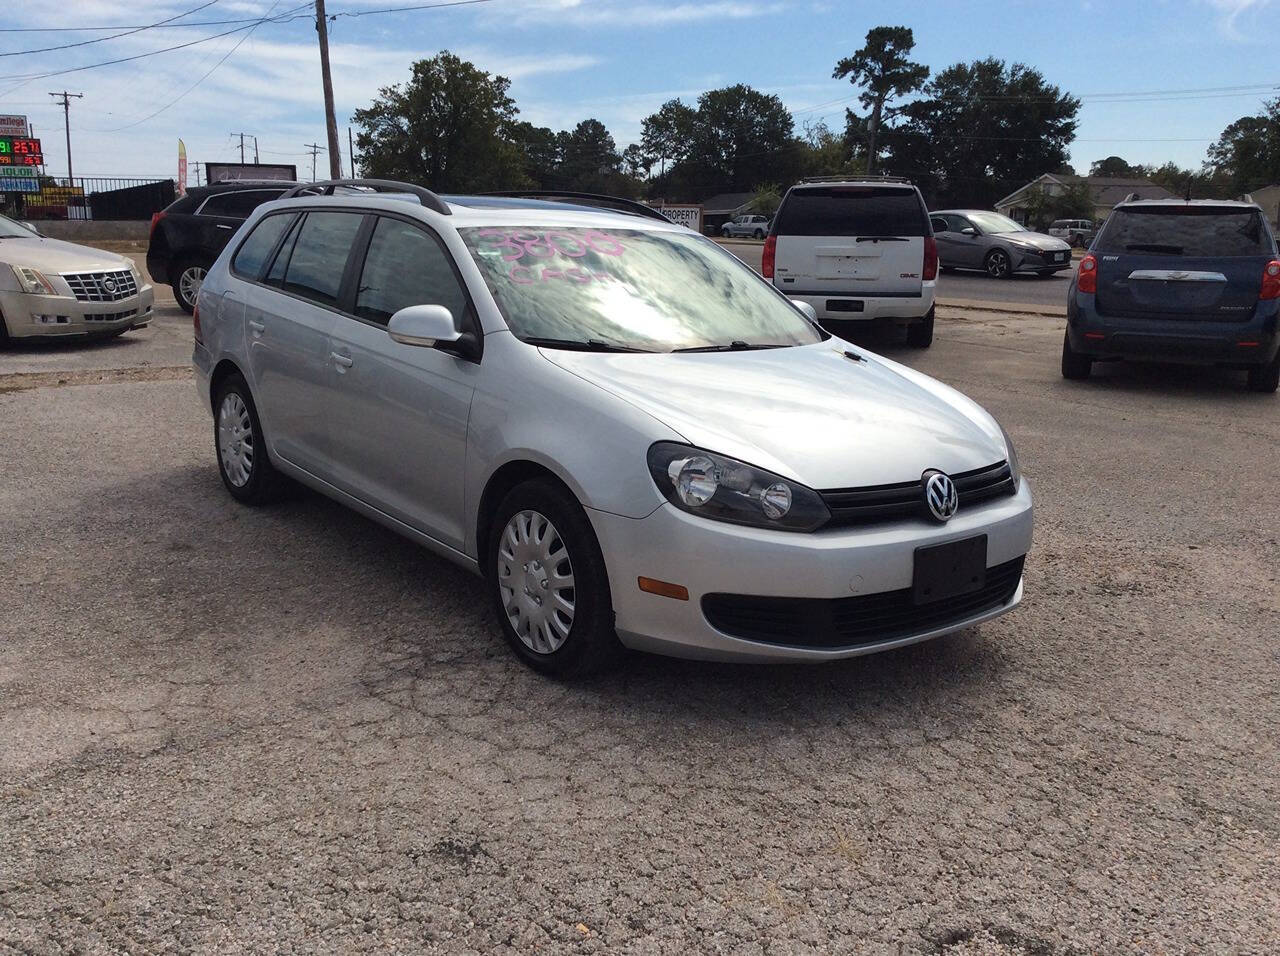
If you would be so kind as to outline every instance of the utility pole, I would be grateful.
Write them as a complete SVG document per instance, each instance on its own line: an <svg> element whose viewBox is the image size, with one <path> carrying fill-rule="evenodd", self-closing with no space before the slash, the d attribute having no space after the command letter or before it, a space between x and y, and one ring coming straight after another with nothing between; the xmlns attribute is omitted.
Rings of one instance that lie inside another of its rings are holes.
<svg viewBox="0 0 1280 956"><path fill-rule="evenodd" d="M351 176L353 179L357 178L356 171L354 150L351 126L348 127L349 149L349 158L351 170Z"/></svg>
<svg viewBox="0 0 1280 956"><path fill-rule="evenodd" d="M64 90L60 93L52 92L48 94L55 97L61 96L61 103L64 107L64 118L65 122L68 166L68 186L74 185L72 181L73 174L71 144L69 128L69 98L73 97L78 98L83 98L83 93L70 93Z"/></svg>
<svg viewBox="0 0 1280 956"><path fill-rule="evenodd" d="M330 65L327 28L324 0L316 0L316 25L319 41L330 168L330 179L340 179L342 175L339 143L338 139Z"/></svg>
<svg viewBox="0 0 1280 956"><path fill-rule="evenodd" d="M256 137L251 134L240 132L242 133L233 133L229 135L240 137L240 161L243 166L245 162L245 138L248 137L254 139L255 151L255 164L257 161L257 142Z"/></svg>
<svg viewBox="0 0 1280 956"><path fill-rule="evenodd" d="M258 139L255 134L253 137L254 143L254 157L255 165L258 165L260 161L259 158Z"/></svg>
<svg viewBox="0 0 1280 956"><path fill-rule="evenodd" d="M316 160L318 152L326 150L317 144L305 144L312 156L312 163L313 167L312 174L312 182L316 182ZM341 178L340 169L338 175L331 178Z"/></svg>

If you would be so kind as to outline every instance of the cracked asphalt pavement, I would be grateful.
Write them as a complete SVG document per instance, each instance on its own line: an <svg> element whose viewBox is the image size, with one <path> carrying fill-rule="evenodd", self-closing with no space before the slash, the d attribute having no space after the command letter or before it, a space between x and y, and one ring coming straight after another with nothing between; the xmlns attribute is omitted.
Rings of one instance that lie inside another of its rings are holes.
<svg viewBox="0 0 1280 956"><path fill-rule="evenodd" d="M958 386L994 411L1015 438L1039 508L1024 605L1013 614L956 636L836 665L744 668L631 656L618 671L582 684L557 684L525 670L504 647L475 578L310 492L265 511L236 506L217 478L210 425L176 354L190 326L169 307L153 328L105 346L22 349L0 354L0 513L0 953L168 952L785 953L1275 953L1280 946L1280 698L1279 399L1245 392L1237 373L1107 366L1086 384L1058 377L1059 319L944 313L929 352L866 343Z"/></svg>

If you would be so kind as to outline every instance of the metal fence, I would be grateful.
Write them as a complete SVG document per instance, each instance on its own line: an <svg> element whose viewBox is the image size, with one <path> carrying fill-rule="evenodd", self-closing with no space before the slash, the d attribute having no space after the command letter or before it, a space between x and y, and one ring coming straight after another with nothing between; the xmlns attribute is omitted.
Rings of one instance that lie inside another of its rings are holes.
<svg viewBox="0 0 1280 956"><path fill-rule="evenodd" d="M34 221L67 220L147 220L176 199L176 184L174 180L118 177L38 177L38 191L0 194L3 205L0 210L11 217Z"/></svg>

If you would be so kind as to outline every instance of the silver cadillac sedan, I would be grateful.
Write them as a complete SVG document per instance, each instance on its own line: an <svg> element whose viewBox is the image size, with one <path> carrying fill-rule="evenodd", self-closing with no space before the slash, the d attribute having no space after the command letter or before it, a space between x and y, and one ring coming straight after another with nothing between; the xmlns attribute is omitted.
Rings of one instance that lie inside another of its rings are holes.
<svg viewBox="0 0 1280 956"><path fill-rule="evenodd" d="M566 676L602 666L625 646L677 656L724 660L824 661L889 649L955 631L1006 613L1021 601L1023 563L1032 541L1032 500L1008 434L980 406L944 384L825 333L807 313L718 246L638 204L599 197L548 199L437 195L419 187L366 179L303 186L255 211L207 274L194 318L197 391L212 415L218 466L230 495L251 506L274 500L292 480L306 484L482 576L502 631L517 656L537 670Z"/></svg>

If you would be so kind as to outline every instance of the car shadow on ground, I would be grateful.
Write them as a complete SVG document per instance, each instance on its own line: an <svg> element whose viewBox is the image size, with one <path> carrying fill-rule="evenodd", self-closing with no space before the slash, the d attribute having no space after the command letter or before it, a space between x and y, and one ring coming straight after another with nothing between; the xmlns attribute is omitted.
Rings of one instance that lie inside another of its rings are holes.
<svg viewBox="0 0 1280 956"><path fill-rule="evenodd" d="M0 354L11 353L26 355L56 355L71 352L83 352L104 351L145 344L137 339L130 339L128 332L132 330L117 334L96 334L87 336L35 338L11 338L0 346Z"/></svg>
<svg viewBox="0 0 1280 956"><path fill-rule="evenodd" d="M1152 393L1159 392L1171 395L1195 396L1199 395L1238 396L1244 401L1275 400L1275 395L1253 392L1246 388L1246 371L1214 366L1108 361L1095 363L1089 379L1081 381L1063 381L1063 384L1084 395L1091 389L1099 392Z"/></svg>

